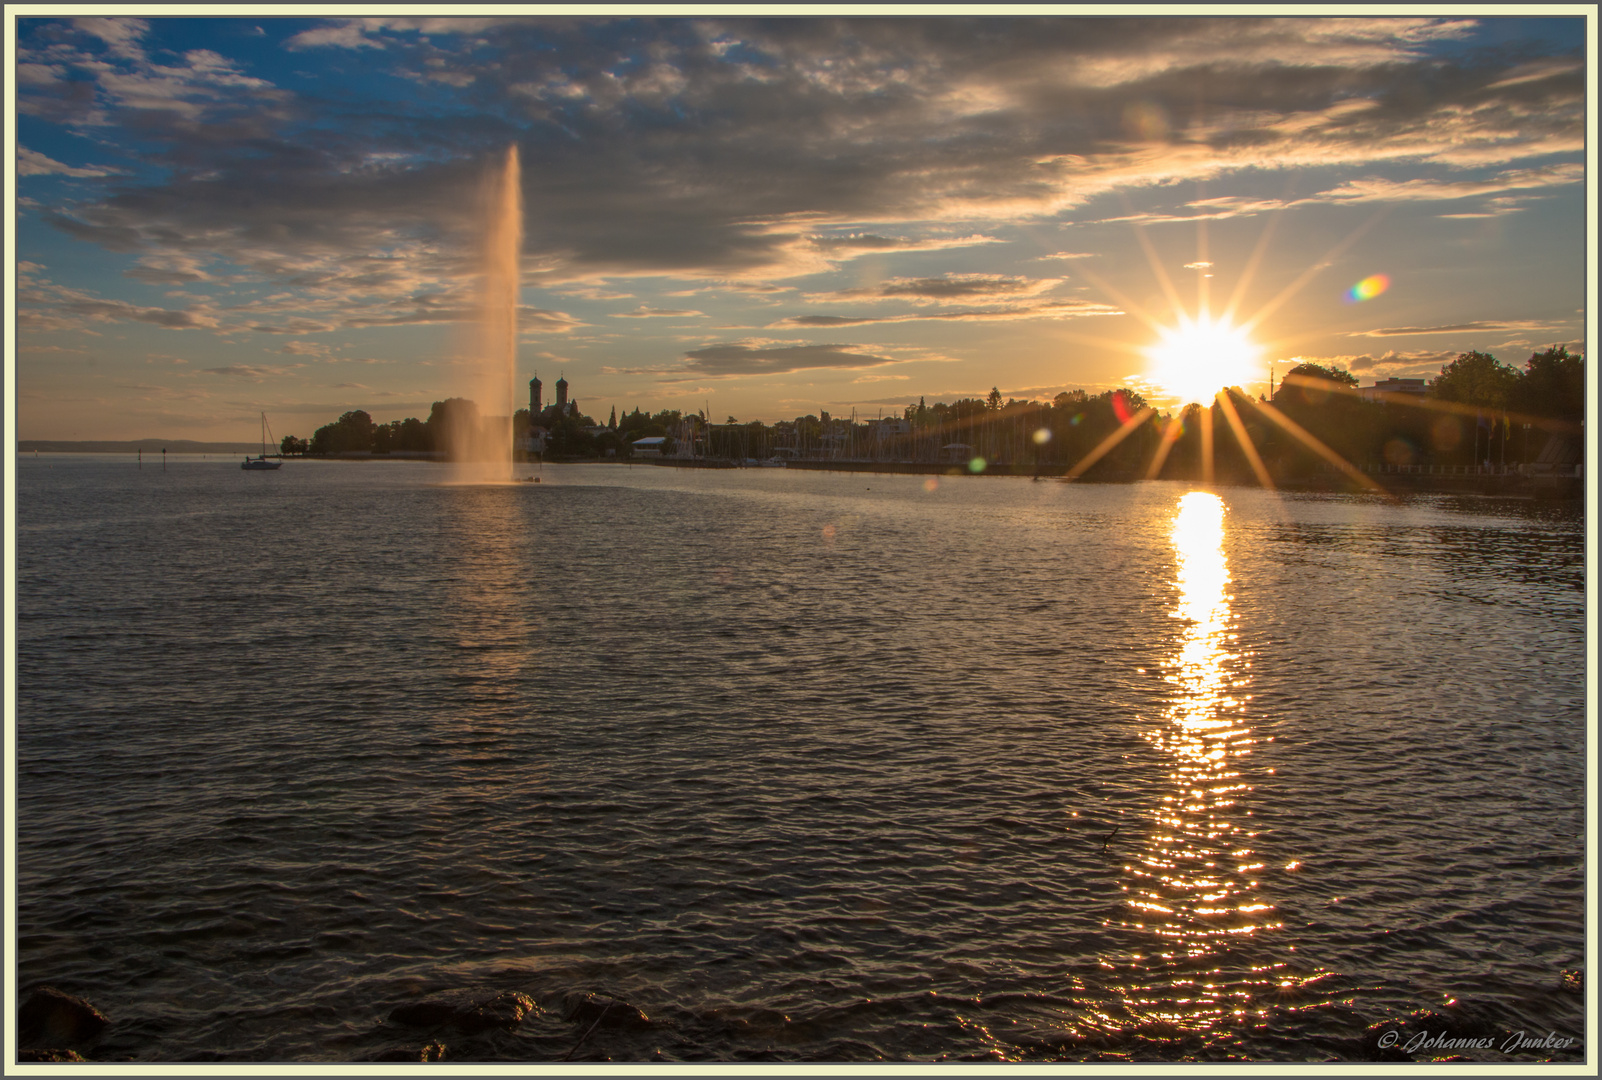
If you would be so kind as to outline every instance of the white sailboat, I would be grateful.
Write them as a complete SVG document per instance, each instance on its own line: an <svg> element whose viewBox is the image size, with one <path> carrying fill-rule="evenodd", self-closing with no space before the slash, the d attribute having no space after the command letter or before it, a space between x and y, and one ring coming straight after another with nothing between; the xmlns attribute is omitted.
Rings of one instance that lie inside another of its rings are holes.
<svg viewBox="0 0 1602 1080"><path fill-rule="evenodd" d="M246 470L276 470L281 468L282 464L281 455L273 455L280 460L270 460L268 450L271 440L271 434L265 414L261 413L261 420L262 427L261 436L261 453L259 457L253 458L247 456L240 468Z"/></svg>

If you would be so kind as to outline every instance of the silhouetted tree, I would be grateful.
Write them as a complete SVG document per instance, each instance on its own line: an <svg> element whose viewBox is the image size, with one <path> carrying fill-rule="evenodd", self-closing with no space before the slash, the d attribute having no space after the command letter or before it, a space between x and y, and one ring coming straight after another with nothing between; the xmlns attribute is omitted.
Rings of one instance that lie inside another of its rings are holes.
<svg viewBox="0 0 1602 1080"><path fill-rule="evenodd" d="M1519 372L1502 364L1492 355L1476 351L1461 353L1454 361L1441 369L1441 374L1429 384L1431 393L1441 400L1498 410L1507 408L1519 380Z"/></svg>
<svg viewBox="0 0 1602 1080"><path fill-rule="evenodd" d="M1585 411L1585 360L1583 355L1571 355L1564 346L1555 346L1530 356L1511 399L1513 406L1517 411L1537 416L1550 417L1575 422L1583 419Z"/></svg>
<svg viewBox="0 0 1602 1080"><path fill-rule="evenodd" d="M354 410L345 413L335 422L318 429L312 438L310 452L316 455L324 455L351 452L370 452L373 448L374 424L369 414L361 410Z"/></svg>

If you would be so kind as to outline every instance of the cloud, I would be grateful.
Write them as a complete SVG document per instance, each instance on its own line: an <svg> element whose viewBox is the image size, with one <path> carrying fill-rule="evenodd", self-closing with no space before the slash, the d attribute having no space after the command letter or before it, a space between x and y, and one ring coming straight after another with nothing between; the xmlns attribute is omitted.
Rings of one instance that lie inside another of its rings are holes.
<svg viewBox="0 0 1602 1080"><path fill-rule="evenodd" d="M1508 170L1486 179L1441 180L1429 178L1398 180L1376 178L1352 180L1300 202L1432 202L1498 195L1513 191L1533 191L1585 182L1584 164L1574 162L1555 164L1520 170Z"/></svg>
<svg viewBox="0 0 1602 1080"><path fill-rule="evenodd" d="M243 325L237 328L257 333L295 335L329 332L338 328L336 324L297 318L293 318L274 323L257 322Z"/></svg>
<svg viewBox="0 0 1602 1080"><path fill-rule="evenodd" d="M203 256L179 252L162 252L140 258L136 267L124 272L123 276L156 284L181 284L212 280L212 276L203 269Z"/></svg>
<svg viewBox="0 0 1602 1080"><path fill-rule="evenodd" d="M684 309L668 309L650 308L643 305L633 311L625 313L611 313L612 318L634 318L638 319L664 317L704 317L705 313L696 310Z"/></svg>
<svg viewBox="0 0 1602 1080"><path fill-rule="evenodd" d="M633 299L634 294L607 289L601 285L569 285L553 290L564 296L595 301L609 301ZM693 295L693 290L687 293L673 295Z"/></svg>
<svg viewBox="0 0 1602 1080"><path fill-rule="evenodd" d="M1392 377L1434 377L1442 367L1448 364L1458 355L1457 351L1420 350L1407 352L1388 351L1377 356L1372 354L1339 354L1320 356L1309 355L1292 357L1287 362L1301 363L1308 362L1347 370L1357 376L1377 379Z"/></svg>
<svg viewBox="0 0 1602 1080"><path fill-rule="evenodd" d="M83 354L87 351L80 348L67 347L55 345L25 344L19 343L16 351L20 354L46 354L50 353Z"/></svg>
<svg viewBox="0 0 1602 1080"><path fill-rule="evenodd" d="M211 49L189 49L181 54L158 48L152 57L143 44L152 29L146 20L115 17L77 19L69 23L41 22L38 30L18 42L18 112L44 121L65 124L81 134L91 130L107 136L137 128L140 138L138 147L123 147L129 156L150 164L162 159L161 142L177 137L213 143L231 138L262 138L286 118L293 96L265 80L250 75L230 59ZM175 175L193 174L196 158L177 163Z"/></svg>
<svg viewBox="0 0 1602 1080"><path fill-rule="evenodd" d="M897 363L894 359L862 352L858 345L751 345L733 342L685 352L687 370L696 374L717 376L787 374L809 370L859 370Z"/></svg>
<svg viewBox="0 0 1602 1080"><path fill-rule="evenodd" d="M957 237L913 239L868 233L852 233L843 235L817 236L809 238L812 245L827 258L834 261L846 260L864 255L890 252L903 253L954 249L1001 242L998 238L980 234Z"/></svg>
<svg viewBox="0 0 1602 1080"><path fill-rule="evenodd" d="M208 50L145 19L27 20L17 43L17 106L29 119L100 139L136 171L116 177L18 153L22 176L70 175L75 199L38 216L58 232L129 257L125 298L24 299L26 325L68 327L120 320L294 337L333 330L442 324L476 319L478 194L485 168L514 139L523 151L528 233L524 286L603 300L624 299L627 279L650 278L759 297L831 288L849 277L801 279L852 264L856 287L810 295L852 314L797 313L774 325L808 329L928 320L979 322L1113 313L1114 308L1043 301L1061 278L949 273L929 253L987 244L985 270L1014 255L1001 242L1050 237L1060 221L1214 221L1288 209L1400 200L1465 216L1510 214L1537 197L1577 188L1586 128L1584 70L1573 57L1526 48L1492 55L1436 48L1473 32L1468 19L738 18L337 18L292 36L278 62L339 65L339 93L311 78L275 86L257 40L231 56L222 33ZM1174 205L1198 181L1216 193L1228 178L1302 172L1326 191L1295 202L1236 192ZM569 313L530 306L519 313L525 335L566 334L586 325ZM201 283L213 299L153 308L137 285ZM1122 193L1160 205L1114 220L1098 200ZM648 304L619 318L699 317ZM746 328L765 321L718 310L719 318ZM1067 261L1094 254L1073 249L1039 257Z"/></svg>
<svg viewBox="0 0 1602 1080"><path fill-rule="evenodd" d="M361 20L353 20L330 26L316 27L302 32L285 41L285 47L294 51L323 47L334 47L350 49L368 48L383 49L383 43L366 36Z"/></svg>
<svg viewBox="0 0 1602 1080"><path fill-rule="evenodd" d="M938 320L947 321L1001 321L1044 318L1062 319L1074 317L1124 314L1120 309L1096 302L1070 300L1045 302L1027 305L982 309L962 309L951 311L927 311L911 313L857 316L804 315L787 317L771 324L768 328L829 328L873 324Z"/></svg>
<svg viewBox="0 0 1602 1080"><path fill-rule="evenodd" d="M260 382L269 377L283 374L282 371L248 365L233 365L229 366L200 369L203 373L242 379L253 382Z"/></svg>
<svg viewBox="0 0 1602 1080"><path fill-rule="evenodd" d="M968 302L976 300L1032 297L1061 284L1061 279L1035 279L991 273L948 273L938 278L894 278L870 287L841 290L832 293L810 294L807 299L835 302L865 299L884 300L903 300L923 304L946 304Z"/></svg>
<svg viewBox="0 0 1602 1080"><path fill-rule="evenodd" d="M540 333L566 333L588 326L576 317L559 311L529 308L518 308L518 327L521 334Z"/></svg>
<svg viewBox="0 0 1602 1080"><path fill-rule="evenodd" d="M1453 19L663 19L411 19L340 19L291 37L289 48L343 48L353 63L382 55L387 74L467 83L477 120L417 103L360 102L361 125L339 127L340 109L306 109L215 53L192 49L179 63L157 64L136 51L132 20L104 32L129 46L120 58L28 45L29 79L20 106L108 118L119 110L172 114L155 128L178 165L203 147L216 170L212 182L180 167L171 181L133 188L54 220L80 237L122 250L197 244L275 280L296 281L293 267L311 257L337 278L347 259L411 236L435 281L464 276L476 162L518 130L525 134L526 187L542 282L666 274L761 284L823 269L839 259L995 242L965 223L1014 221L1069 212L1108 192L1214 178L1235 170L1349 167L1432 160L1452 167L1529 158L1584 146L1583 74L1557 65L1528 80L1515 67L1460 64L1427 55L1433 43L1459 39L1473 24ZM1125 130L1127 107L1154 100L1186 127L1157 142ZM1258 214L1276 202L1241 198L1193 204L1184 220ZM93 73L100 98L71 105L72 79L54 72ZM1179 106L1205 76L1208 107L1193 123ZM373 170L360 163L404 151L406 162ZM952 236L918 235L950 224Z"/></svg>
<svg viewBox="0 0 1602 1080"><path fill-rule="evenodd" d="M1183 205L1193 211L1188 213L1163 212L1157 211L1131 214L1077 223L1084 225L1101 225L1119 223L1146 225L1208 221L1251 216L1283 209L1287 204L1280 200L1240 196L1223 196L1187 202Z"/></svg>
<svg viewBox="0 0 1602 1080"><path fill-rule="evenodd" d="M53 174L79 178L96 178L116 175L121 171L103 167L71 167L55 161L42 154L18 145L16 170L18 176L49 175Z"/></svg>
<svg viewBox="0 0 1602 1080"><path fill-rule="evenodd" d="M1516 67L1501 78L1487 85L1486 90L1507 88L1583 71L1583 62L1571 59L1548 58Z"/></svg>
<svg viewBox="0 0 1602 1080"><path fill-rule="evenodd" d="M1411 326L1382 328L1352 332L1347 336L1364 337L1418 336L1457 333L1483 333L1542 330L1550 328L1552 324L1539 321L1475 321L1437 326Z"/></svg>
<svg viewBox="0 0 1602 1080"><path fill-rule="evenodd" d="M387 32L415 32L427 35L461 34L474 35L511 20L504 18L464 17L452 16L419 18L385 17L341 20L329 25L311 28L287 40L284 46L292 51L321 47L334 47L350 49L370 48L385 49L385 41L375 36Z"/></svg>
<svg viewBox="0 0 1602 1080"><path fill-rule="evenodd" d="M169 309L98 297L82 290L68 288L37 277L35 264L19 262L17 328L38 331L84 329L88 323L140 322L176 330L199 329L217 329L220 324L216 312L203 304L187 309Z"/></svg>
<svg viewBox="0 0 1602 1080"><path fill-rule="evenodd" d="M135 18L90 17L73 19L73 26L78 30L95 36L109 46L112 53L125 58L143 61L144 53L138 42L149 30L149 24L146 20Z"/></svg>

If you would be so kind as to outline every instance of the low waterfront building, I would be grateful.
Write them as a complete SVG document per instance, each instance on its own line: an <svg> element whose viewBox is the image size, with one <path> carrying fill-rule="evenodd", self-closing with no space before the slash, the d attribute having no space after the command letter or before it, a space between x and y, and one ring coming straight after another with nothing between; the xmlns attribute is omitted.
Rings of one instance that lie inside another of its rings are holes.
<svg viewBox="0 0 1602 1080"><path fill-rule="evenodd" d="M1387 395L1396 394L1406 394L1422 396L1428 393L1426 380L1419 378L1388 378L1376 382L1373 386L1360 388L1358 392L1360 396L1369 401L1384 401Z"/></svg>

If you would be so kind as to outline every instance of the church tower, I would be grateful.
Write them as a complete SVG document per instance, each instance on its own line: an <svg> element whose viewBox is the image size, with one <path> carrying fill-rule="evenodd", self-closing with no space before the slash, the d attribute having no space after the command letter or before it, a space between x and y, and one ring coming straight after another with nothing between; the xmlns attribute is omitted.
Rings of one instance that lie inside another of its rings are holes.
<svg viewBox="0 0 1602 1080"><path fill-rule="evenodd" d="M531 423L538 423L539 417L542 411L542 384L537 375L529 381L530 401L530 417Z"/></svg>
<svg viewBox="0 0 1602 1080"><path fill-rule="evenodd" d="M568 403L568 383L564 376L560 377L556 384L556 394L557 392L556 404L557 408L565 415L567 411L566 407Z"/></svg>

